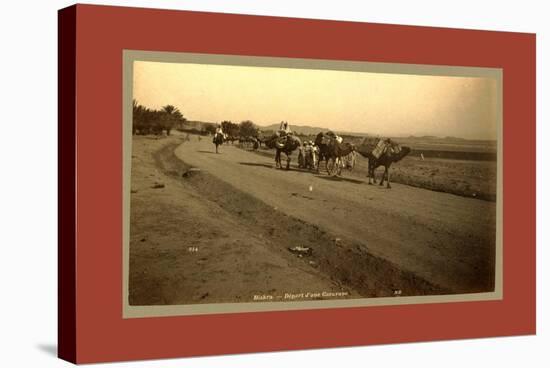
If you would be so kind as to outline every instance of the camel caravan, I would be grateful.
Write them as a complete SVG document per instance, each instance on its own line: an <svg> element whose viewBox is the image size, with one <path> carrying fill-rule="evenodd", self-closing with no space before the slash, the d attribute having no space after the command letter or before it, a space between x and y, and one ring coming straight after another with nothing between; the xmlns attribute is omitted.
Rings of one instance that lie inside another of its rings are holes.
<svg viewBox="0 0 550 368"><path fill-rule="evenodd" d="M264 143L267 148L275 149L275 167L283 170L281 154L285 154L287 165L283 168L289 171L292 153L298 150L298 167L318 173L323 162L329 176L340 176L343 169L354 170L358 154L368 159L368 185L376 184L375 170L383 165L384 169L380 182L381 187L386 182L387 188L391 188L390 179L390 166L406 157L411 151L410 147L402 146L390 138L365 137L359 145L344 141L344 139L331 131L317 133L314 141L307 140L303 142L291 130L288 122L282 121L278 130L269 138L251 137L242 137L238 139L241 146L247 145L255 151ZM218 126L212 142L216 145L216 153L218 153L218 147L228 138Z"/></svg>

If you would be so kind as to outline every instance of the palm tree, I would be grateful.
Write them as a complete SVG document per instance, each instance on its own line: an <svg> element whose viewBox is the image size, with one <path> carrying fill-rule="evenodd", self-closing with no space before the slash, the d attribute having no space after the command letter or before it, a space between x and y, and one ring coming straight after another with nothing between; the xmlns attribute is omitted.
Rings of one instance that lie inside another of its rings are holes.
<svg viewBox="0 0 550 368"><path fill-rule="evenodd" d="M145 116L144 116L147 110L143 105L139 104L137 100L133 99L133 111L132 118L133 122L132 129L133 134L136 134L139 130L140 134L143 134L143 131L145 123Z"/></svg>
<svg viewBox="0 0 550 368"><path fill-rule="evenodd" d="M162 111L166 114L167 120L166 118L166 123L164 127L166 129L167 135L170 135L170 130L174 127L175 123L183 118L183 116L177 107L176 107L172 105L166 105L162 107Z"/></svg>
<svg viewBox="0 0 550 368"><path fill-rule="evenodd" d="M175 121L175 127L181 129L183 128L183 124L184 124L186 120L183 115L180 111L176 109L176 111L172 114Z"/></svg>
<svg viewBox="0 0 550 368"><path fill-rule="evenodd" d="M171 115L175 113L176 111L179 112L179 109L172 105L166 105L162 107L162 111L166 112L169 115Z"/></svg>

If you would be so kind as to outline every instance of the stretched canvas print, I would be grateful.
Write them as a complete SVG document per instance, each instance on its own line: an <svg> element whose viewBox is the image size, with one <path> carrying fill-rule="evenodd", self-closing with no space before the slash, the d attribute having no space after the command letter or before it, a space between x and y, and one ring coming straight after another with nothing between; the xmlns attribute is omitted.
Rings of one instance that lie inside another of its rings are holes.
<svg viewBox="0 0 550 368"><path fill-rule="evenodd" d="M534 35L220 14L78 5L59 11L60 133L59 356L74 363L183 356L534 333L534 180L534 155ZM312 326L289 333L286 327L296 323ZM192 30L195 38L178 37ZM325 39L347 40L328 44Z"/></svg>
<svg viewBox="0 0 550 368"><path fill-rule="evenodd" d="M126 254L127 294L123 295L128 316L276 310L469 300L492 300L501 298L501 265L500 148L502 84L500 69L451 67L194 54L160 53L126 50L125 54L125 98L126 206L127 235Z"/></svg>

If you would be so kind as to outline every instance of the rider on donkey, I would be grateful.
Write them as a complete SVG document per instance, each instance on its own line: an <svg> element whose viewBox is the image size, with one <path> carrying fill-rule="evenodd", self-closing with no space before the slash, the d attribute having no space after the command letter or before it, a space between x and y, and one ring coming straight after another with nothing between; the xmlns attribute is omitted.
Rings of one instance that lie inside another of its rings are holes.
<svg viewBox="0 0 550 368"><path fill-rule="evenodd" d="M221 124L218 124L215 131L215 136L218 136L216 135L221 134L225 141L226 138L226 134L223 131Z"/></svg>

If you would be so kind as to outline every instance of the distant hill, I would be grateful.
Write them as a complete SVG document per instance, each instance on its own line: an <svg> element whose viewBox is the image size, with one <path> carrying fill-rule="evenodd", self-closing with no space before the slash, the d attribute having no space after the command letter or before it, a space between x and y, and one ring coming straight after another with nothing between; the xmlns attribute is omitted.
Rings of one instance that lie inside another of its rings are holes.
<svg viewBox="0 0 550 368"><path fill-rule="evenodd" d="M305 125L294 125L290 124L290 129L294 132L298 134L307 135L315 135L321 132L325 132L329 130L328 128L317 127L313 126ZM280 124L272 124L267 126L259 126L260 129L264 131L276 131L280 128ZM340 131L335 131L335 133L343 135L365 136L369 134L363 133L350 132Z"/></svg>
<svg viewBox="0 0 550 368"><path fill-rule="evenodd" d="M334 132L342 136L366 137L367 136L382 137L395 139L401 143L410 142L416 144L420 143L439 144L457 144L461 145L473 142L477 144L486 143L496 148L496 140L472 139L467 139L453 136L439 137L431 135L417 135L389 136L376 134L341 131L336 130ZM321 132L325 132L330 129L307 125L296 125L290 124L290 129L297 134L304 135L313 136ZM216 125L216 123L201 121L187 121L183 124L185 128L193 128L198 130L202 130L208 125ZM261 131L276 131L280 128L280 123L263 126L258 125Z"/></svg>
<svg viewBox="0 0 550 368"><path fill-rule="evenodd" d="M291 123L290 128L291 130L299 134L311 135L316 134L322 131L326 131L328 129L324 128L316 127L304 125L305 126L292 125ZM276 131L280 128L280 124L270 124L272 125L264 126L260 126L261 131L262 130L266 130Z"/></svg>

